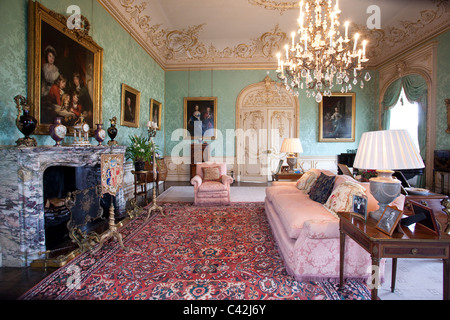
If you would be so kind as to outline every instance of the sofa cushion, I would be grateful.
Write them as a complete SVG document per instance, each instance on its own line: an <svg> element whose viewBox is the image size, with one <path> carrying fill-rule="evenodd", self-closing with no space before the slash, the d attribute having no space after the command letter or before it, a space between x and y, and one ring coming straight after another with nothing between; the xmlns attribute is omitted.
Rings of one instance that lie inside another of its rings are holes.
<svg viewBox="0 0 450 320"><path fill-rule="evenodd" d="M201 193L205 193L206 192L211 193L223 191L227 191L227 186L217 181L205 181L200 185L198 189Z"/></svg>
<svg viewBox="0 0 450 320"><path fill-rule="evenodd" d="M310 200L308 195L303 193L302 191L297 190L297 194L278 194L273 198L272 205L278 215L281 222L286 232L290 238L297 238L301 234L304 222L312 219L317 220L331 220L335 218L323 205L317 202Z"/></svg>
<svg viewBox="0 0 450 320"><path fill-rule="evenodd" d="M220 167L218 166L213 166L209 167L202 167L203 175L203 181L219 181L221 180Z"/></svg>
<svg viewBox="0 0 450 320"><path fill-rule="evenodd" d="M332 192L330 196L324 205L326 209L327 208L336 213L340 211L348 212L352 211L353 205L353 196L357 195L358 196L366 198L366 190L363 186L356 182L349 181L345 181L338 185Z"/></svg>
<svg viewBox="0 0 450 320"><path fill-rule="evenodd" d="M330 195L334 186L335 176L329 176L323 173L321 173L321 174L312 187L309 193L309 196L311 200L324 204L326 202Z"/></svg>
<svg viewBox="0 0 450 320"><path fill-rule="evenodd" d="M282 185L279 185L267 187L265 191L267 199L272 202L278 196L282 194L294 194L294 195L302 193L303 194L301 191L296 188L294 183L290 184Z"/></svg>
<svg viewBox="0 0 450 320"><path fill-rule="evenodd" d="M334 184L333 191L336 190L337 187L344 182L348 181L360 184L362 184L353 178L349 176L345 175L336 175L336 178Z"/></svg>
<svg viewBox="0 0 450 320"><path fill-rule="evenodd" d="M311 187L317 179L319 175L313 170L310 170L305 173L298 180L296 185L297 189L302 190L304 190L305 194L309 192Z"/></svg>

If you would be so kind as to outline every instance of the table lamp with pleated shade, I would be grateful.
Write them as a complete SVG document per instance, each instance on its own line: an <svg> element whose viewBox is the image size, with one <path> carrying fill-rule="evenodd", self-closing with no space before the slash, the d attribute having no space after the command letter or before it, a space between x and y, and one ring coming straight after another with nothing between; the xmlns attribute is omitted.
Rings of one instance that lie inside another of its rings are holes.
<svg viewBox="0 0 450 320"><path fill-rule="evenodd" d="M419 151L406 130L383 130L363 133L359 145L354 162L353 167L359 169L372 170L376 170L378 176L370 179L370 188L373 196L378 202L379 208L375 211L369 213L374 219L379 220L383 213L385 208L400 195L401 189L401 181L391 178L395 170L416 169L425 167L424 163L420 155Z"/></svg>
<svg viewBox="0 0 450 320"><path fill-rule="evenodd" d="M292 172L297 162L297 157L296 159L295 153L299 153L303 152L303 150L299 138L285 138L283 141L280 151L280 152L284 153L282 152L288 153L287 159L286 160L289 166L289 171Z"/></svg>

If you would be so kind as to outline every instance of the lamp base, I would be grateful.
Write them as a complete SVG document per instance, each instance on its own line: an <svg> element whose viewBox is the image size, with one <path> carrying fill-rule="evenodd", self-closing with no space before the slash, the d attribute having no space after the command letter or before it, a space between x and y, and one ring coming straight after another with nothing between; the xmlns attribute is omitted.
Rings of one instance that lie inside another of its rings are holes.
<svg viewBox="0 0 450 320"><path fill-rule="evenodd" d="M392 178L393 171L389 170L377 170L378 176L370 179L370 189L371 193L378 202L379 209L368 213L371 217L378 221L383 214L386 207L400 195L401 191L401 181Z"/></svg>
<svg viewBox="0 0 450 320"><path fill-rule="evenodd" d="M286 158L286 161L289 166L289 172L293 172L294 170L295 165L296 167L297 162L297 158L294 156L290 156Z"/></svg>

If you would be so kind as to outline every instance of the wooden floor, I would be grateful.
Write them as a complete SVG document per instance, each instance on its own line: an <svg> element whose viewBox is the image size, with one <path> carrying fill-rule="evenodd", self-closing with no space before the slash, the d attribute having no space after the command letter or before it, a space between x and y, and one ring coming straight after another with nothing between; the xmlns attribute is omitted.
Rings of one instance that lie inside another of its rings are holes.
<svg viewBox="0 0 450 320"><path fill-rule="evenodd" d="M57 269L55 268L30 268L32 267L23 268L1 267L0 270L0 300L16 300L34 286ZM190 182L173 182L167 181L165 184L165 189L167 189L171 186L186 186L190 185ZM232 186L266 186L271 184L269 181L267 184L255 183L245 183L235 182ZM148 199L151 200L151 191L150 189ZM160 192L162 192L164 188L160 187Z"/></svg>

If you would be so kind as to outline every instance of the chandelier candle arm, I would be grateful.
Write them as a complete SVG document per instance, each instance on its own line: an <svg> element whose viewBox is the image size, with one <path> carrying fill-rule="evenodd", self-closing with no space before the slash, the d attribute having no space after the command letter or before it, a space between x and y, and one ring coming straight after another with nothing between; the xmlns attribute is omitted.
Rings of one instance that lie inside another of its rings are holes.
<svg viewBox="0 0 450 320"><path fill-rule="evenodd" d="M344 23L345 31L343 39L340 30L340 16L339 1L336 0L333 7L332 0L301 0L299 4L298 30L291 33L291 44L285 44L285 60L281 59L281 53L276 54L278 60L277 77L293 95L297 96L299 88L306 88L307 97L312 95L319 103L324 95L331 96L331 90L336 84L341 85L341 92L347 92L352 89L352 83L357 84L360 77L363 88L363 82L371 80L368 73L362 78L363 64L368 61L366 54L367 40L361 41L359 32L354 35L352 45L349 36L349 20Z"/></svg>

